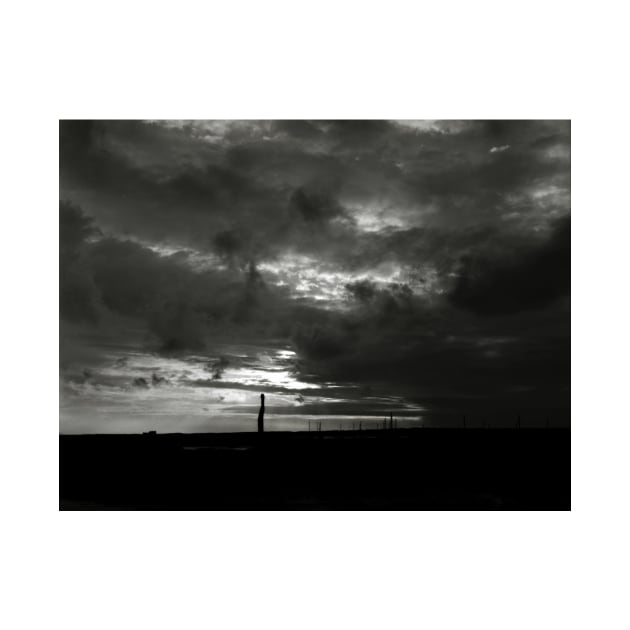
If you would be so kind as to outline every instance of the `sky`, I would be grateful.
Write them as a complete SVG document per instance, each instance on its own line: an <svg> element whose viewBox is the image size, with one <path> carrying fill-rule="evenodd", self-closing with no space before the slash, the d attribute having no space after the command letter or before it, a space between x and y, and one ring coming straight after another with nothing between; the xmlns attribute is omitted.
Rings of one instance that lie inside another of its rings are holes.
<svg viewBox="0 0 630 630"><path fill-rule="evenodd" d="M401 426L459 426L465 414L469 426L512 425L518 416L529 426L570 422L570 121L201 121L81 121L60 121L60 431L64 433L255 431L260 393L266 394L266 427L271 430L374 427L392 412Z"/></svg>

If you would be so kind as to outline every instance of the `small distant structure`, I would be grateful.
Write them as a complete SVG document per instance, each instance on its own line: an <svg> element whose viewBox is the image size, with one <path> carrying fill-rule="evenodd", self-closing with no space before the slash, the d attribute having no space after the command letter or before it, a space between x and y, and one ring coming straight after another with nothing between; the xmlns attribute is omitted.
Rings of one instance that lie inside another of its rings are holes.
<svg viewBox="0 0 630 630"><path fill-rule="evenodd" d="M142 435L153 436L157 435L157 432L154 430L150 430L142 433L144 434Z"/></svg>
<svg viewBox="0 0 630 630"><path fill-rule="evenodd" d="M264 422L265 404L264 406L265 394L260 394L261 402L260 408L258 416L258 433L264 433Z"/></svg>

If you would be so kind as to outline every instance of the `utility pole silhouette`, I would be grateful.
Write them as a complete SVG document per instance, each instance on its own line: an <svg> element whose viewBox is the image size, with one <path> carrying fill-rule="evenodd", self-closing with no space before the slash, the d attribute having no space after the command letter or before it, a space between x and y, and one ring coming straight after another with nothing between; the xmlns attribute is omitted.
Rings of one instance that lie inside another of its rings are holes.
<svg viewBox="0 0 630 630"><path fill-rule="evenodd" d="M264 421L265 405L264 407L265 394L260 394L261 402L260 408L258 416L258 433L264 433Z"/></svg>

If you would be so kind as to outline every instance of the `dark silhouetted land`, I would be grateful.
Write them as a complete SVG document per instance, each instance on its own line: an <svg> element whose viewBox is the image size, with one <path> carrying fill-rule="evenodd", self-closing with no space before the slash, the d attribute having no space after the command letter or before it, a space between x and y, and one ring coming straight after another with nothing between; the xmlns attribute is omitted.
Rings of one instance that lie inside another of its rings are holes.
<svg viewBox="0 0 630 630"><path fill-rule="evenodd" d="M60 509L399 509L570 509L570 429L413 429L389 431L248 434L60 435Z"/></svg>

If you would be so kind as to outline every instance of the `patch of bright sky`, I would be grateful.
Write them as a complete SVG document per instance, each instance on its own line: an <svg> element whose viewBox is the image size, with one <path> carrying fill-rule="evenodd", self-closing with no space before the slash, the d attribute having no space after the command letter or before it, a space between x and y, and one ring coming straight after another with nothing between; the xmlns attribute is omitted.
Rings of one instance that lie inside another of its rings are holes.
<svg viewBox="0 0 630 630"><path fill-rule="evenodd" d="M375 266L371 269L359 272L337 271L329 264L324 264L312 257L298 254L287 254L276 261L259 264L259 270L265 273L265 278L277 284L291 286L296 297L319 301L330 307L342 307L346 301L347 295L346 285L357 281L368 280L384 287L393 283L408 283L413 291L420 294L424 293L435 284L436 278L429 277L417 278L395 262L387 261Z"/></svg>
<svg viewBox="0 0 630 630"><path fill-rule="evenodd" d="M294 254L286 254L275 261L261 263L257 268L265 274L265 278L282 286L287 285L291 287L296 297L335 302L343 298L348 275L337 271L333 271L329 265L323 265L315 259L306 255Z"/></svg>
<svg viewBox="0 0 630 630"><path fill-rule="evenodd" d="M542 183L536 183L522 191L507 194L504 200L505 208L501 220L513 222L521 228L537 234L542 237L546 237L552 228L555 220L566 215L570 212L571 200L570 188L560 182L546 182Z"/></svg>
<svg viewBox="0 0 630 630"><path fill-rule="evenodd" d="M187 264L195 271L199 272L212 269L215 270L226 270L228 267L217 255L210 252L203 252L185 245L176 243L152 242L145 239L134 237L126 237L126 240L136 243L162 257L168 257L176 255L184 256Z"/></svg>
<svg viewBox="0 0 630 630"><path fill-rule="evenodd" d="M383 405L409 417L419 412L420 408L397 399L363 401L356 389L325 383L315 384L298 380L292 368L296 353L289 349L242 345L218 347L212 355L191 355L179 357L166 357L136 350L117 350L105 353L87 370L78 364L62 372L62 388L60 400L60 430L65 433L165 431L254 431L261 391L266 394L270 430L305 430L309 418L316 417L326 424L340 422L348 429L351 422L374 419L375 415L382 415ZM219 379L213 379L213 367L220 357L227 357L228 365ZM300 412L301 407L322 409L325 405L324 413ZM146 384L134 384L140 377Z"/></svg>
<svg viewBox="0 0 630 630"><path fill-rule="evenodd" d="M258 121L252 120L158 120L148 122L173 129L188 130L192 136L210 143L230 143L232 139L238 141L264 139L269 137L273 129L274 122L269 120Z"/></svg>
<svg viewBox="0 0 630 630"><path fill-rule="evenodd" d="M359 230L366 232L377 232L388 229L397 229L408 228L409 224L405 217L389 208L368 206L362 207L348 207L347 210L354 220Z"/></svg>
<svg viewBox="0 0 630 630"><path fill-rule="evenodd" d="M259 395L262 390L267 394L269 405L279 405L283 407L298 407L308 392L320 389L320 385L300 381L293 374L294 353L286 348L261 350L257 347L247 348L243 355L243 347L221 346L211 355L191 355L183 357L164 356L138 351L120 351L102 354L101 359L87 369L78 365L63 372L60 410L62 431L73 432L83 430L93 416L104 418L118 426L117 417L136 418L130 425L137 426L137 421L161 423L160 418L167 417L171 431L177 431L180 419L190 431L189 422L197 423L201 417L206 424L206 430L214 430L213 422L239 412L239 408L255 409L259 403ZM220 357L226 357L228 366L218 379L213 379L216 364Z"/></svg>
<svg viewBox="0 0 630 630"><path fill-rule="evenodd" d="M561 161L565 162L570 160L570 145L563 143L558 143L548 148L543 152L546 158L552 161Z"/></svg>
<svg viewBox="0 0 630 630"><path fill-rule="evenodd" d="M443 120L393 120L392 123L399 126L422 132L430 132L448 134L454 134L462 132L469 127L472 123L469 121Z"/></svg>

